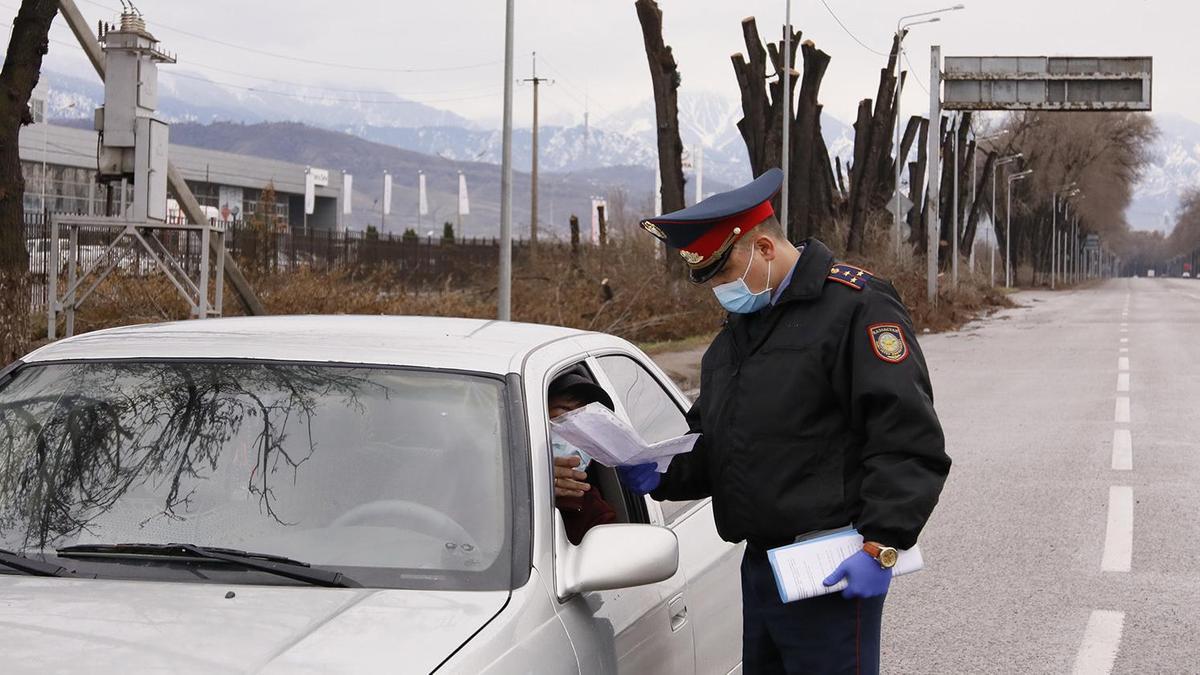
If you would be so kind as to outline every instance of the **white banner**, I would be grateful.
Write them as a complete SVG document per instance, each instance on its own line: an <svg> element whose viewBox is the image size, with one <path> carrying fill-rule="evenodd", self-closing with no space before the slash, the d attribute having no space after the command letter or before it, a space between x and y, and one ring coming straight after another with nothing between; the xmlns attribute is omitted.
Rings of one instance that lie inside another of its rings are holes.
<svg viewBox="0 0 1200 675"><path fill-rule="evenodd" d="M384 173L383 202L382 207L384 215L390 215L391 211L392 193L392 177L390 173L386 172Z"/></svg>
<svg viewBox="0 0 1200 675"><path fill-rule="evenodd" d="M600 240L600 228L598 206L604 206L606 213L606 222L608 217L607 212L607 203L605 199L597 197L592 197L591 202L591 240L593 244L599 244Z"/></svg>
<svg viewBox="0 0 1200 675"><path fill-rule="evenodd" d="M314 173L306 168L305 177L304 213L309 215L313 214L315 209L315 190Z"/></svg>
<svg viewBox="0 0 1200 675"><path fill-rule="evenodd" d="M654 188L654 215L657 216L662 215L662 203L661 192L662 188L660 171L656 162L654 169L654 177L655 181Z"/></svg>
<svg viewBox="0 0 1200 675"><path fill-rule="evenodd" d="M353 176L348 173L343 173L342 206L342 213L348 215L352 213Z"/></svg>
<svg viewBox="0 0 1200 675"><path fill-rule="evenodd" d="M418 180L419 184L419 215L425 215L429 214L426 190L426 178L423 172L419 172Z"/></svg>
<svg viewBox="0 0 1200 675"><path fill-rule="evenodd" d="M327 169L313 168L309 167L309 172L313 175L314 186L327 187L329 183L329 172Z"/></svg>
<svg viewBox="0 0 1200 675"><path fill-rule="evenodd" d="M460 171L459 178L458 211L459 215L467 215L470 213L469 208L469 202L465 177Z"/></svg>
<svg viewBox="0 0 1200 675"><path fill-rule="evenodd" d="M218 195L220 218L223 222L238 221L242 220L243 216L242 210L243 202L243 191L241 187L218 186Z"/></svg>

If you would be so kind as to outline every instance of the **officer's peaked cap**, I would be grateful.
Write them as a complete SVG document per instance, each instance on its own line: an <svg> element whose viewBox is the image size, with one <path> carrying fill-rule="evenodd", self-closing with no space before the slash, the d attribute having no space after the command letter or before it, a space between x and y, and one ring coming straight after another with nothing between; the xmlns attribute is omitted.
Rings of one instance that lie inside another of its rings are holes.
<svg viewBox="0 0 1200 675"><path fill-rule="evenodd" d="M692 206L670 213L642 220L641 227L670 246L677 249L687 264L692 281L700 283L712 278L724 267L734 243L749 230L775 214L770 201L782 188L783 172L773 167L748 184L736 189L714 195Z"/></svg>

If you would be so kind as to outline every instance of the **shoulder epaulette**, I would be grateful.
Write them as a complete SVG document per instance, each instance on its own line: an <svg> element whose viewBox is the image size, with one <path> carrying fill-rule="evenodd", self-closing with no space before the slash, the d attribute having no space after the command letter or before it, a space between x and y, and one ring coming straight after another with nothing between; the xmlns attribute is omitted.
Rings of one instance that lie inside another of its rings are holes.
<svg viewBox="0 0 1200 675"><path fill-rule="evenodd" d="M828 280L839 282L856 290L862 290L866 284L873 276L870 272L852 265L841 263L837 263L831 267L830 273L827 277Z"/></svg>

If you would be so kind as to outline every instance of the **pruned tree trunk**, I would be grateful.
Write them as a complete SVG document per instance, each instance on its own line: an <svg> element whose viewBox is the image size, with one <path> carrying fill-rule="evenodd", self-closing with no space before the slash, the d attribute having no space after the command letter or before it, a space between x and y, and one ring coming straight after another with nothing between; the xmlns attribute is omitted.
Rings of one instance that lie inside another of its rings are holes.
<svg viewBox="0 0 1200 675"><path fill-rule="evenodd" d="M925 174L926 170L929 126L929 119L919 118L919 128L917 142L917 161L908 164L911 206L907 215L907 220L910 230L909 244L913 246L924 246L926 241L927 225L927 212L925 194Z"/></svg>
<svg viewBox="0 0 1200 675"><path fill-rule="evenodd" d="M39 79L43 57L48 51L48 32L58 9L56 0L22 0L13 27L0 78L0 210L0 367L24 355L29 343L30 284L28 255L25 244L23 196L25 186L19 155L19 136L21 127L33 122L28 104L31 94Z"/></svg>
<svg viewBox="0 0 1200 675"><path fill-rule="evenodd" d="M974 202L971 207L964 230L960 248L964 255L970 255L976 237L979 219L982 212L986 206L996 162L998 155L993 151L987 153L983 169L976 185Z"/></svg>
<svg viewBox="0 0 1200 675"><path fill-rule="evenodd" d="M746 55L735 54L731 57L741 96L743 118L736 123L746 145L752 173L755 177L770 168L780 166L781 128L778 119L781 115L780 101L769 96L767 82L767 55L758 32L755 20L749 17L742 21L742 31L747 51Z"/></svg>
<svg viewBox="0 0 1200 675"><path fill-rule="evenodd" d="M820 126L819 90L831 57L809 41L799 43L800 33L792 30L792 42L799 47L792 50L790 63L784 64L782 54L783 42L763 44L754 18L746 18L741 23L747 54L734 54L731 59L741 94L743 117L737 124L746 146L753 176L760 175L767 170L782 165L782 135L784 111L783 76L790 77L792 95L799 94L789 121L790 145L788 187L788 223L784 224L789 238L795 241L822 231L834 217L834 202L844 192L837 187ZM803 73L797 73L795 67L797 53L803 57ZM768 77L768 67L773 68L773 78Z"/></svg>
<svg viewBox="0 0 1200 675"><path fill-rule="evenodd" d="M819 88L830 61L830 56L817 48L810 39L801 44L803 59L803 71L791 135L791 153L789 171L789 236L795 242L817 233L832 217L832 201L821 199L829 167L827 150L820 132L821 107L818 101Z"/></svg>
<svg viewBox="0 0 1200 675"><path fill-rule="evenodd" d="M880 71L880 79L874 106L869 98L860 103L858 118L855 125L856 150L850 200L850 218L847 240L847 249L860 253L864 251L868 224L871 214L884 206L891 195L889 188L894 181L894 176L889 179L889 173L894 171L891 155L893 148L892 131L895 125L896 66L898 57L899 39L899 35L893 37L893 44L886 67Z"/></svg>
<svg viewBox="0 0 1200 675"><path fill-rule="evenodd" d="M657 135L658 168L661 178L661 201L663 212L667 213L684 208L684 179L682 167L682 143L679 131L678 114L678 89L681 79L671 48L664 44L662 14L656 0L636 0L635 6L642 31L650 73L655 107ZM665 255L668 266L682 267L682 262L678 255Z"/></svg>

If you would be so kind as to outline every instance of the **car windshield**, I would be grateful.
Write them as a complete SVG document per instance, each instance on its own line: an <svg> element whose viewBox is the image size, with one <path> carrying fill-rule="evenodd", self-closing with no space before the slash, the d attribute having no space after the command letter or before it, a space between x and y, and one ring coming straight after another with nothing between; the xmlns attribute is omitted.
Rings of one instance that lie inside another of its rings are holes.
<svg viewBox="0 0 1200 675"><path fill-rule="evenodd" d="M364 584L406 588L508 588L511 570L507 431L503 380L481 375L414 369L278 363L195 361L120 361L26 365L0 388L0 548L46 557L65 546L106 543L189 543L280 555L341 571ZM90 561L97 575L173 575L189 579L166 563L150 565L116 561Z"/></svg>

